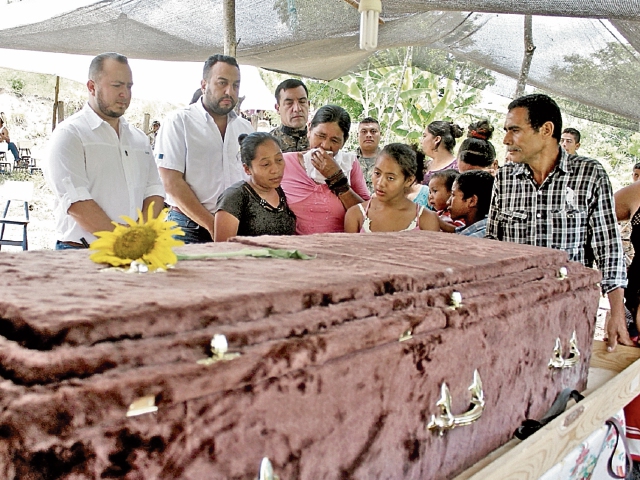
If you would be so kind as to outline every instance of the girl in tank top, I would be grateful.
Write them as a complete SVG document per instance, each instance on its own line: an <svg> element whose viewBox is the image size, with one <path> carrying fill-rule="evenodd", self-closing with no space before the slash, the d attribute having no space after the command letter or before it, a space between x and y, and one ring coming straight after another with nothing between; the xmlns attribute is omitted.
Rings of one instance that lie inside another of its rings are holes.
<svg viewBox="0 0 640 480"><path fill-rule="evenodd" d="M415 152L407 145L396 143L387 145L377 157L372 174L372 181L374 193L371 199L363 204L355 205L348 210L345 217L345 232L349 233L366 232L395 232L419 229L436 231L440 230L437 215L421 206L414 203L405 196L415 180L417 164Z"/></svg>

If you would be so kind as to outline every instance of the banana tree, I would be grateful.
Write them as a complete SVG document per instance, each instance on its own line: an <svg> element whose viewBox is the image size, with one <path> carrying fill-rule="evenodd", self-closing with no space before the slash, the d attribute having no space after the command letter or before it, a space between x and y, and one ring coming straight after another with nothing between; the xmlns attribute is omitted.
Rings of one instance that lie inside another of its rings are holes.
<svg viewBox="0 0 640 480"><path fill-rule="evenodd" d="M454 80L446 79L413 67L385 67L346 76L329 82L328 86L362 105L362 117L371 116L378 119L383 130L391 133L398 139L409 141L418 139L427 124L436 119L449 120L467 114L469 110L479 99L480 91L458 83ZM389 137L388 133L385 137L385 143Z"/></svg>

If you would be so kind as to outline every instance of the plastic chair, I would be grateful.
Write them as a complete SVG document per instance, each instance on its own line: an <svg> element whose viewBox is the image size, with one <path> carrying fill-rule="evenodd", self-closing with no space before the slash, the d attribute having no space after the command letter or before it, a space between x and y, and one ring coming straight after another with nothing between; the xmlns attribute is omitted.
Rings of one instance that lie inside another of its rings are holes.
<svg viewBox="0 0 640 480"><path fill-rule="evenodd" d="M5 142L0 142L0 173L7 174L11 172L11 164L7 160L6 153L8 150L8 144Z"/></svg>
<svg viewBox="0 0 640 480"><path fill-rule="evenodd" d="M14 159L14 170L23 171L28 171L30 167L31 159L31 152L32 142L28 141L21 142L17 142L16 146L18 150L20 158Z"/></svg>
<svg viewBox="0 0 640 480"><path fill-rule="evenodd" d="M17 142L17 147L21 158L23 159L30 160L31 158L31 149L33 146L33 142L29 141L20 141L22 142Z"/></svg>
<svg viewBox="0 0 640 480"><path fill-rule="evenodd" d="M21 166L17 168L28 169L31 174L38 172L42 172L41 168L37 166L37 161L32 155L33 142L29 141L18 142L18 148L21 158Z"/></svg>
<svg viewBox="0 0 640 480"><path fill-rule="evenodd" d="M0 220L0 250L3 245L12 246L21 246L23 250L28 250L27 227L29 223L29 203L32 199L34 186L32 182L20 181L8 181L0 185L0 198L6 200L6 205ZM5 229L6 225L13 225L22 226L23 231L22 240L10 240L4 239ZM12 201L17 202L22 202L24 209L24 217L8 217L10 206Z"/></svg>

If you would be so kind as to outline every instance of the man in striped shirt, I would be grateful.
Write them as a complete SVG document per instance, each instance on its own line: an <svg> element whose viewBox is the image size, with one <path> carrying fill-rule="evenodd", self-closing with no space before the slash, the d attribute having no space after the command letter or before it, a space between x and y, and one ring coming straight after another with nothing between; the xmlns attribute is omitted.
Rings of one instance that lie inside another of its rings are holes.
<svg viewBox="0 0 640 480"><path fill-rule="evenodd" d="M534 94L521 97L511 102L504 126L506 132L504 142L513 161L501 168L496 178L487 225L487 238L565 250L570 259L591 267L595 262L602 274L601 290L608 295L611 307L611 317L607 325L609 351L613 350L618 342L627 345L633 345L627 332L624 310L623 296L626 285L626 273L620 236L617 228L612 188L604 168L595 160L574 155L570 156L559 145L562 129L562 120L560 110L556 102L546 95Z"/></svg>

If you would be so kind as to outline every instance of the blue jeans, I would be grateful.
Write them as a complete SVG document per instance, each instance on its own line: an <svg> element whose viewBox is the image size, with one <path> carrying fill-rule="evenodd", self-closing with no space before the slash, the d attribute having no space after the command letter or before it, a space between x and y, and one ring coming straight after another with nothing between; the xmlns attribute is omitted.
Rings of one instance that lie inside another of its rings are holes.
<svg viewBox="0 0 640 480"><path fill-rule="evenodd" d="M208 231L185 215L171 208L166 219L176 222L181 229L183 230L184 234L183 236L176 235L173 237L177 240L183 240L186 244L193 243L205 243L214 241Z"/></svg>
<svg viewBox="0 0 640 480"><path fill-rule="evenodd" d="M86 249L86 247L82 246L77 246L64 243L60 241L56 241L55 250L73 250Z"/></svg>
<svg viewBox="0 0 640 480"><path fill-rule="evenodd" d="M13 142L9 142L8 145L8 149L13 155L15 159L15 160L19 160L20 157L19 156L18 150L16 146Z"/></svg>

